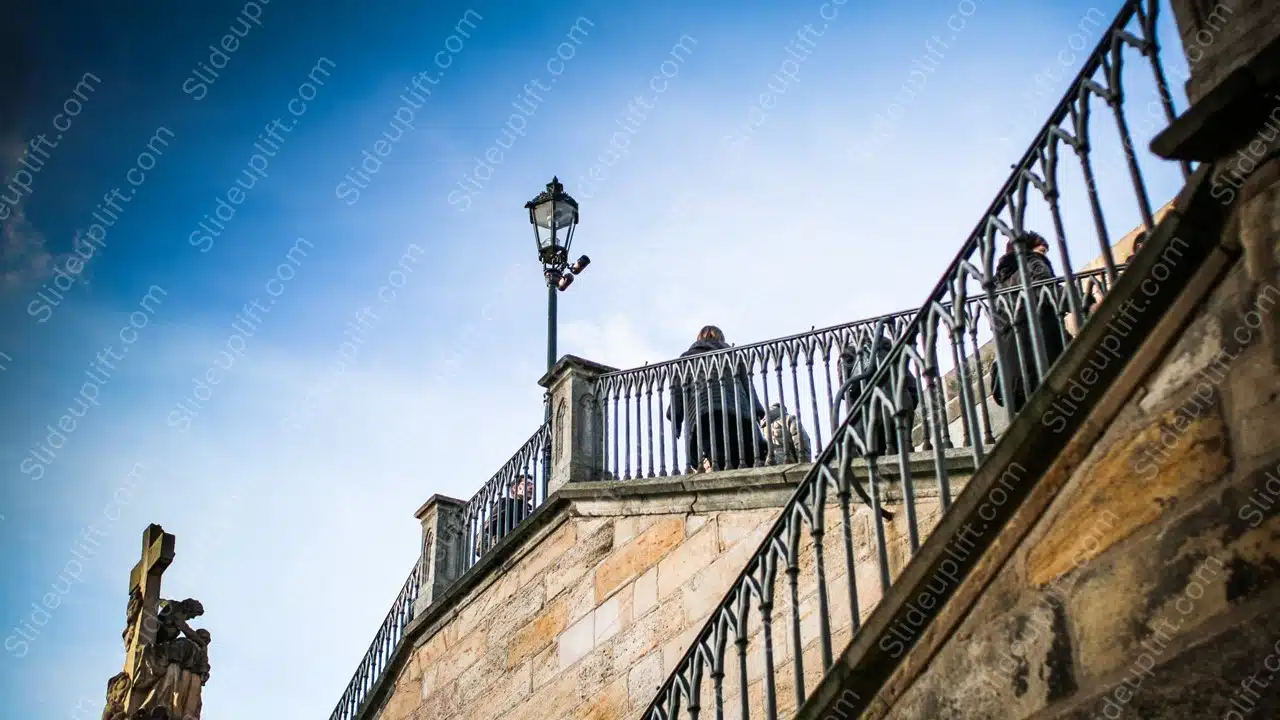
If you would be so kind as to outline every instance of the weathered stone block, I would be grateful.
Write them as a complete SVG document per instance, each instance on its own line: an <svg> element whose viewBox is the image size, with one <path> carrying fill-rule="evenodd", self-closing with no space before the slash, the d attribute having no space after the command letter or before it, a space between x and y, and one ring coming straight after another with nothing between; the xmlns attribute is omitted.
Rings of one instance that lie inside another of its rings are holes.
<svg viewBox="0 0 1280 720"><path fill-rule="evenodd" d="M531 660L531 685L535 692L556 678L560 671L557 645L553 644L538 652Z"/></svg>
<svg viewBox="0 0 1280 720"><path fill-rule="evenodd" d="M546 608L528 624L516 631L507 649L507 669L514 668L539 651L553 643L556 637L566 628L568 613L567 596L562 596L548 604Z"/></svg>
<svg viewBox="0 0 1280 720"><path fill-rule="evenodd" d="M666 678L663 670L661 651L652 651L633 665L628 674L628 693L633 705L640 705L650 702Z"/></svg>
<svg viewBox="0 0 1280 720"><path fill-rule="evenodd" d="M568 612L568 623L571 624L590 613L596 607L595 596L595 587L593 574L587 574L569 591L567 600Z"/></svg>
<svg viewBox="0 0 1280 720"><path fill-rule="evenodd" d="M1226 380L1226 412L1234 450L1238 458L1245 462L1273 455L1277 452L1277 439L1280 435L1280 385L1275 367L1270 360L1267 348L1257 345L1247 351L1233 363Z"/></svg>
<svg viewBox="0 0 1280 720"><path fill-rule="evenodd" d="M462 637L459 642L450 646L445 653L436 663L438 675L437 681L441 686L453 681L463 672L473 666L486 651L487 641L487 633L481 629Z"/></svg>
<svg viewBox="0 0 1280 720"><path fill-rule="evenodd" d="M458 676L456 690L459 694L459 702L462 707L472 707L490 689L510 676L505 670L505 654L498 652L488 652L480 657L474 664Z"/></svg>
<svg viewBox="0 0 1280 720"><path fill-rule="evenodd" d="M677 592L682 585L713 561L718 556L718 540L714 525L704 528L696 534L674 549L658 563L658 596L661 601Z"/></svg>
<svg viewBox="0 0 1280 720"><path fill-rule="evenodd" d="M498 606L489 614L484 626L484 631L488 633L488 644L490 649L502 653L509 645L512 638L518 630L527 626L541 611L545 604L545 588L540 584L534 583L525 586L512 597L510 601Z"/></svg>
<svg viewBox="0 0 1280 720"><path fill-rule="evenodd" d="M664 556L684 540L685 523L683 516L666 518L656 523L624 546L618 549L598 566L595 573L596 603L600 603L616 590L654 565Z"/></svg>
<svg viewBox="0 0 1280 720"><path fill-rule="evenodd" d="M614 547L620 548L639 534L643 532L661 519L661 517L650 515L638 515L634 516L620 516L614 522L615 533L614 538Z"/></svg>
<svg viewBox="0 0 1280 720"><path fill-rule="evenodd" d="M1230 466L1225 428L1216 394L1202 402L1194 392L1183 392L1177 404L1143 426L1113 426L1099 447L1105 448L1097 458L1082 465L1058 502L1064 509L1051 520L1049 528L1028 553L1026 561L1028 577L1034 584L1042 585L1080 565L1159 517L1168 506L1187 500L1201 488L1219 480Z"/></svg>
<svg viewBox="0 0 1280 720"><path fill-rule="evenodd" d="M523 586L536 579L540 579L547 568L572 547L576 541L576 525L570 521L566 521L558 528L534 547L521 561L518 569L519 585Z"/></svg>
<svg viewBox="0 0 1280 720"><path fill-rule="evenodd" d="M458 682L455 680L443 685L429 697L424 699L420 707L417 711L417 717L453 718L458 716L461 708L461 696L458 690Z"/></svg>
<svg viewBox="0 0 1280 720"><path fill-rule="evenodd" d="M674 600L661 604L658 609L637 620L629 627L615 637L610 645L615 671L626 672L635 662L679 633L684 629L683 612L679 602Z"/></svg>
<svg viewBox="0 0 1280 720"><path fill-rule="evenodd" d="M661 650L663 671L668 675L674 671L678 663L695 641L705 622L705 618L700 618L692 622L684 622L682 631L663 642Z"/></svg>
<svg viewBox="0 0 1280 720"><path fill-rule="evenodd" d="M736 512L723 512L717 514L717 529L719 533L719 548L721 552L726 551L750 537L757 537L756 532L761 525L771 524L777 517L779 513L778 509L770 508L769 509L751 510Z"/></svg>
<svg viewBox="0 0 1280 720"><path fill-rule="evenodd" d="M630 624L632 619L633 605L632 585L627 585L619 592L613 595L595 610L594 633L596 646L604 643Z"/></svg>
<svg viewBox="0 0 1280 720"><path fill-rule="evenodd" d="M597 693L586 703L574 711L570 716L570 720L616 720L624 716L624 712L629 703L627 692L626 678L622 677L609 685L601 692Z"/></svg>
<svg viewBox="0 0 1280 720"><path fill-rule="evenodd" d="M546 572L546 593L548 598L557 596L565 589L575 584L593 570L599 562L609 554L613 547L614 528L608 523L595 523L592 529L581 522L576 534L578 541L557 559Z"/></svg>
<svg viewBox="0 0 1280 720"><path fill-rule="evenodd" d="M561 673L554 681L540 688L538 693L533 694L506 715L502 720L542 720L564 718L575 708L582 704L586 697L580 686L580 679L577 673ZM471 720L477 716L464 715L465 720ZM429 718L434 716L427 715L423 718Z"/></svg>
<svg viewBox="0 0 1280 720"><path fill-rule="evenodd" d="M478 718L496 718L520 703L531 695L531 663L525 662L505 675L499 676L498 681L494 683L484 692L478 695L473 703L468 703L467 716Z"/></svg>
<svg viewBox="0 0 1280 720"><path fill-rule="evenodd" d="M710 519L708 515L693 514L686 516L686 528L685 532L686 536L692 536L698 532Z"/></svg>
<svg viewBox="0 0 1280 720"><path fill-rule="evenodd" d="M438 666L432 665L426 669L423 675L421 683L421 694L423 699L427 698L436 690L437 686L436 682L438 670Z"/></svg>
<svg viewBox="0 0 1280 720"><path fill-rule="evenodd" d="M658 604L657 567L652 567L634 581L633 598L633 605L636 618L644 616L651 609Z"/></svg>
<svg viewBox="0 0 1280 720"><path fill-rule="evenodd" d="M738 537L739 541L727 552L721 555L703 570L692 575L681 593L686 620L690 622L706 617L719 603L760 545L770 528L770 523L764 522L758 524L750 534Z"/></svg>
<svg viewBox="0 0 1280 720"><path fill-rule="evenodd" d="M1165 360L1145 385L1138 407L1144 413L1163 410L1162 406L1174 395L1182 392L1188 384L1201 380L1205 371L1217 373L1222 371L1229 357L1223 354L1224 343L1222 324L1215 318L1207 317L1188 328Z"/></svg>
<svg viewBox="0 0 1280 720"><path fill-rule="evenodd" d="M566 669L588 654L594 648L594 610L570 627L558 637L558 659L560 671Z"/></svg>
<svg viewBox="0 0 1280 720"><path fill-rule="evenodd" d="M1160 529L1159 534L1145 533L1133 547L1105 556L1085 570L1070 595L1069 610L1077 646L1090 660L1085 670L1091 676L1123 671L1137 656L1231 612L1232 608L1280 586L1280 508L1272 507L1265 513L1252 513L1249 500L1266 489L1271 468L1265 468L1199 499L1195 505Z"/></svg>
<svg viewBox="0 0 1280 720"><path fill-rule="evenodd" d="M1072 649L1061 606L1048 602L1036 594L1028 594L1007 612L990 614L982 608L975 609L958 640L946 648L931 662L929 674L913 685L887 717L897 718L1025 718L1055 699L1069 694L1077 688L1072 665Z"/></svg>
<svg viewBox="0 0 1280 720"><path fill-rule="evenodd" d="M1096 718L1133 717L1149 720L1183 720L1187 718L1256 719L1280 717L1280 685L1270 667L1280 667L1280 614L1271 612L1245 614L1195 645L1159 658L1152 670L1133 675L1121 675L1092 687L1086 696L1040 717L1058 720L1092 720Z"/></svg>

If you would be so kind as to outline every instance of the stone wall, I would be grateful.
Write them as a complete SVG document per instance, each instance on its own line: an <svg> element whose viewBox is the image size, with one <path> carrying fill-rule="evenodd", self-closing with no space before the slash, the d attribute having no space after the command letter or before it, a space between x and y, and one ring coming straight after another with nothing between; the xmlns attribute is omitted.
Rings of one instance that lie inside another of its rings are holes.
<svg viewBox="0 0 1280 720"><path fill-rule="evenodd" d="M1226 276L1152 373L1143 379L1045 512L941 648L909 651L903 664L928 665L887 713L868 717L928 718L1266 718L1280 716L1280 538L1280 380L1259 329L1280 300L1280 287L1252 296L1242 260Z"/></svg>
<svg viewBox="0 0 1280 720"><path fill-rule="evenodd" d="M536 531L505 550L510 554L460 596L446 596L427 611L424 625L411 631L412 655L401 664L377 715L380 720L477 718L511 720L638 718L758 547L808 465L762 471L739 471L621 483L570 483L549 504L556 517L542 518ZM859 505L853 515L860 617L865 617L881 598L870 509ZM827 571L829 588L845 588L840 510L835 504L828 506ZM916 477L917 510L925 533L941 514L935 484ZM888 528L890 567L895 575L909 560L900 512ZM847 643L851 615L846 591L831 593L839 646ZM803 623L809 631L816 625L815 586L801 594ZM754 651L748 694L758 704L763 665ZM958 492L968 474L962 452L955 454L953 488ZM790 646L781 630L776 632L778 667L790 657ZM901 505L892 487L886 487L886 508ZM776 617L790 612L789 600L780 599ZM812 575L812 560L805 560L802 572Z"/></svg>

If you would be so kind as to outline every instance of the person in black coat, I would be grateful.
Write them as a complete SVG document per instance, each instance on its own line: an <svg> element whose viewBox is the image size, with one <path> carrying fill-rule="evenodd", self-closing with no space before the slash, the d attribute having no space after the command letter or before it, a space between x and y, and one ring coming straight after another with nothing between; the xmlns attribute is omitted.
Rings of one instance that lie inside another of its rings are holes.
<svg viewBox="0 0 1280 720"><path fill-rule="evenodd" d="M756 423L765 416L765 412L748 380L748 371L745 362L739 362L737 366L708 374L704 371L674 379L670 406L666 415L673 423L676 438L684 433L688 461L694 470L733 469L754 466L764 442ZM680 357L687 357L729 348L722 331L714 326L704 326L699 333L697 339ZM696 414L696 424L687 421Z"/></svg>
<svg viewBox="0 0 1280 720"><path fill-rule="evenodd" d="M882 334L882 328L877 328L875 340L866 340L859 346L847 345L840 355L840 375L843 383L842 401L847 404L845 412L852 410L856 401L866 389L872 375L883 364L892 348L892 342ZM865 439L868 443L867 456L894 455L898 453L898 434L896 421L888 412L884 412L873 436ZM919 398L914 378L909 378L906 384L905 406L901 410L910 413L907 422L908 430L912 427ZM895 398L892 374L886 374L879 386L889 398ZM857 417L851 427L861 435L864 427L864 419Z"/></svg>
<svg viewBox="0 0 1280 720"><path fill-rule="evenodd" d="M1010 306L1019 307L1011 322L1008 309L993 309L997 362L1005 368L1011 388L1003 388L997 365L992 366L992 394L997 403L1007 408L1011 415L1018 412L1039 383L1030 319L1022 294L1010 292L1001 297ZM1010 242L995 269L996 290L1021 287L1022 281L1018 266L1019 245L1032 284L1057 277L1047 256L1049 242L1035 232L1027 232L1018 243ZM1052 286L1032 287L1033 312L1045 344L1047 363L1051 366L1064 350L1062 330L1058 312L1043 294L1051 291Z"/></svg>
<svg viewBox="0 0 1280 720"><path fill-rule="evenodd" d="M508 496L496 499L491 506L488 520L483 529L481 541L477 549L477 555L482 554L494 545L532 513L534 509L534 482L532 476L523 472L513 480L508 490Z"/></svg>

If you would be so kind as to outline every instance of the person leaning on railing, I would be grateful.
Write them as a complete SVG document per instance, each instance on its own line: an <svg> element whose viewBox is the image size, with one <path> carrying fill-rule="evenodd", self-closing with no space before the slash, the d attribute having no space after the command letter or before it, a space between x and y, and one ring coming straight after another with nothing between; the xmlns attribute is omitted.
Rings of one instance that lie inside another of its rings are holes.
<svg viewBox="0 0 1280 720"><path fill-rule="evenodd" d="M489 519L484 527L481 540L477 545L477 555L483 554L533 512L534 508L534 482L532 476L522 473L512 483L508 491L508 496L498 498L491 506Z"/></svg>
<svg viewBox="0 0 1280 720"><path fill-rule="evenodd" d="M1006 296L1009 305L1018 308L1012 322L1007 313L999 309L993 311L997 359L991 365L993 399L1012 415L1018 412L1039 383L1030 318L1023 297L1012 293ZM995 268L996 290L1020 287L1022 283L1017 256L1020 247L1031 284L1055 278L1056 274L1048 257L1049 243L1045 238L1035 232L1026 232L1018 242L1010 241ZM1040 296L1049 289L1042 287L1032 291L1036 320L1045 345L1047 364L1051 365L1065 350L1058 311ZM1002 385L999 369L1003 365L1011 387L1007 393Z"/></svg>
<svg viewBox="0 0 1280 720"><path fill-rule="evenodd" d="M698 471L732 469L753 466L763 446L763 439L756 424L766 414L748 380L747 364L740 360L731 368L725 368L713 377L701 370L688 377L682 388L678 378L673 386L667 417L672 421L676 438L684 432L687 457L692 469ZM709 325L702 328L693 344L680 357L686 357L731 348L719 327ZM686 403L698 416L696 425L686 422Z"/></svg>

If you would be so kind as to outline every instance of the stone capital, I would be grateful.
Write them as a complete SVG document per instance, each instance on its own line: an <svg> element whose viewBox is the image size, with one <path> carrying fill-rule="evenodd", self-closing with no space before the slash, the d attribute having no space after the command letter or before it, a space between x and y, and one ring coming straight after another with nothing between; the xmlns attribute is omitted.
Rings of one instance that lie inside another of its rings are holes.
<svg viewBox="0 0 1280 720"><path fill-rule="evenodd" d="M616 368L593 362L574 355L565 355L549 370L538 381L539 386L551 389L558 383L570 376L575 376L593 379L606 373L615 372Z"/></svg>
<svg viewBox="0 0 1280 720"><path fill-rule="evenodd" d="M466 501L439 494L434 494L415 512L415 518L420 521L424 521L437 512L440 506L466 507Z"/></svg>

